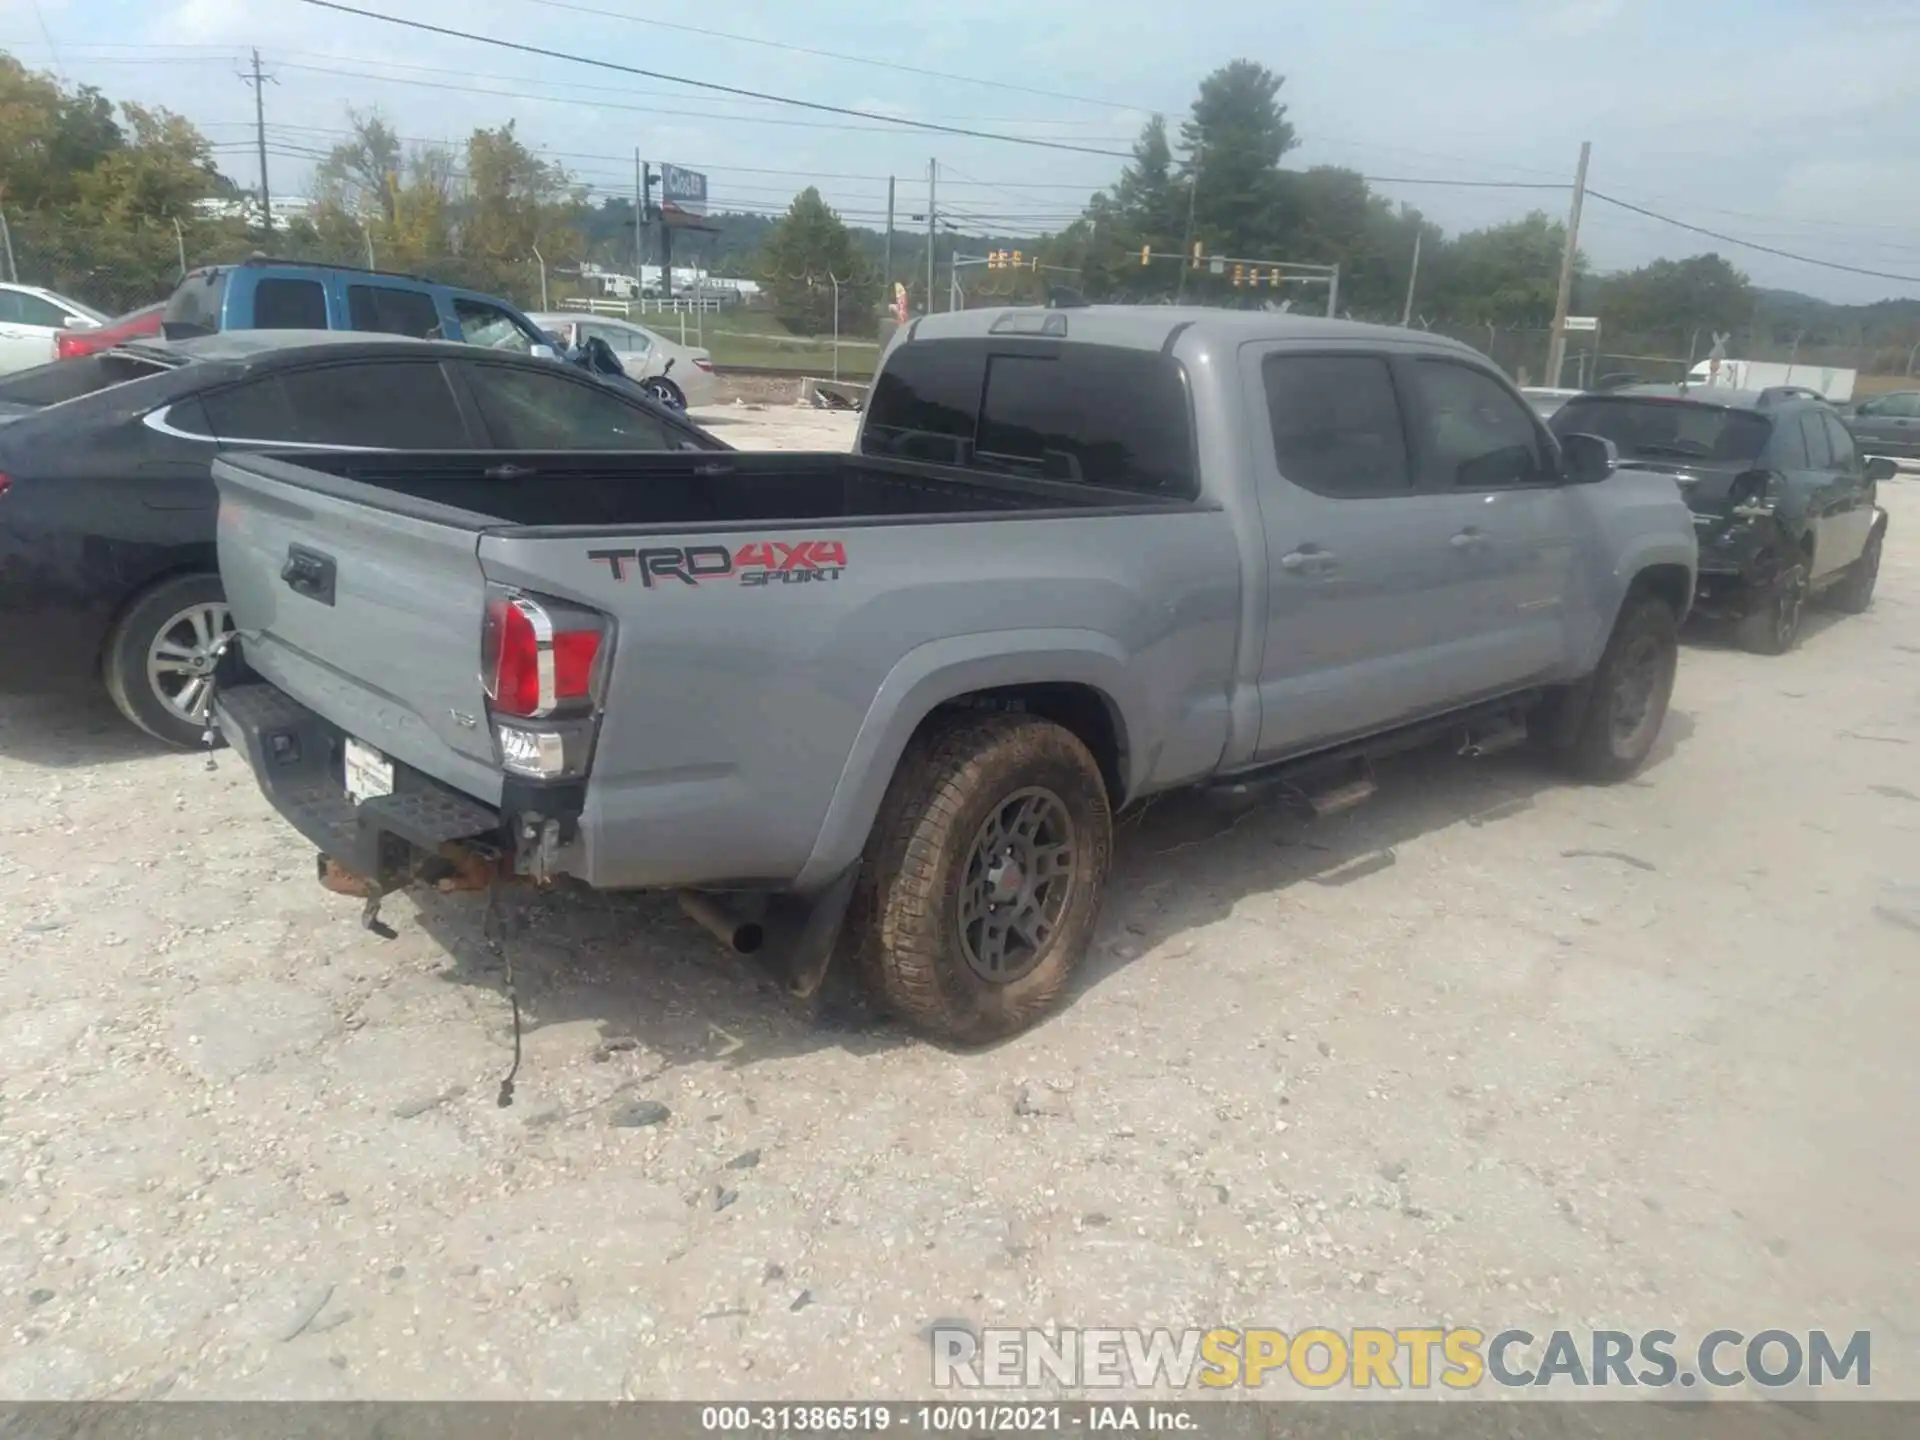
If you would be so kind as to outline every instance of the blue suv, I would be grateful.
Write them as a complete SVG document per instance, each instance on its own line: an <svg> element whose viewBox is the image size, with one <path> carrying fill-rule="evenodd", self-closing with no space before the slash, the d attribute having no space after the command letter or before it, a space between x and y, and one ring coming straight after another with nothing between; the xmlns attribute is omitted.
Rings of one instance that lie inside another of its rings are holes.
<svg viewBox="0 0 1920 1440"><path fill-rule="evenodd" d="M556 354L551 337L498 298L409 275L322 264L258 258L231 265L203 267L187 274L166 303L161 332L170 341L246 329L358 331L447 340L551 358Z"/></svg>

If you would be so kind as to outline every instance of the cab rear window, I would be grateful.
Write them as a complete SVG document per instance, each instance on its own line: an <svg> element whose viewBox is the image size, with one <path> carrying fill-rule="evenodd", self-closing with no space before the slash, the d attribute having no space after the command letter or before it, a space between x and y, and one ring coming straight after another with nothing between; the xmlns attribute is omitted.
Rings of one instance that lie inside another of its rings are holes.
<svg viewBox="0 0 1920 1440"><path fill-rule="evenodd" d="M1198 494L1191 415L1184 373L1172 356L1121 347L995 338L909 342L896 349L874 386L860 443L864 453L997 470L1044 479L1189 500Z"/></svg>

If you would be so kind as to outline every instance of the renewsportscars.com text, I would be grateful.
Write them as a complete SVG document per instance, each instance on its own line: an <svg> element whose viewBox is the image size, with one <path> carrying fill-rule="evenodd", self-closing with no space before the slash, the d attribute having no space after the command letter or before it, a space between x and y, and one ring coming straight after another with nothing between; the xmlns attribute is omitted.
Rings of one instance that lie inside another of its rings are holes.
<svg viewBox="0 0 1920 1440"><path fill-rule="evenodd" d="M1470 1328L1308 1328L1293 1333L1263 1328L1174 1331L1133 1329L986 1329L980 1332L936 1327L932 1335L933 1383L939 1389L1039 1388L1210 1389L1280 1387L1403 1390L1498 1388L1541 1389L1829 1386L1871 1386L1871 1335L1865 1331L1715 1330L1685 1342L1672 1330L1533 1333L1515 1328L1491 1332Z"/></svg>

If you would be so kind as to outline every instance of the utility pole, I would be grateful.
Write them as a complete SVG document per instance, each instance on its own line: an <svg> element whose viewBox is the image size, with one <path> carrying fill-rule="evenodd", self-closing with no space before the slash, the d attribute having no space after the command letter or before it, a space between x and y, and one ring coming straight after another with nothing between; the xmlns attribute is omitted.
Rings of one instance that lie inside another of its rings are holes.
<svg viewBox="0 0 1920 1440"><path fill-rule="evenodd" d="M264 116L264 83L277 83L272 76L263 74L259 50L255 48L251 53L251 74L243 72L240 78L255 90L256 102L256 133L259 170L259 190L265 232L271 237L274 228L269 193L266 134Z"/></svg>
<svg viewBox="0 0 1920 1440"><path fill-rule="evenodd" d="M883 264L883 295L891 296L891 288L894 282L893 271L893 246L895 219L895 178L889 175L888 184L887 217Z"/></svg>
<svg viewBox="0 0 1920 1440"><path fill-rule="evenodd" d="M1573 196L1558 284L1555 315L1550 340L1545 386L1559 388L1565 356L1566 334L1565 328L1570 300L1571 285L1592 142L1582 142L1575 179Z"/></svg>
<svg viewBox="0 0 1920 1440"><path fill-rule="evenodd" d="M647 182L639 164L639 146L634 146L634 300L639 300L647 287L641 266L641 251L647 242Z"/></svg>
<svg viewBox="0 0 1920 1440"><path fill-rule="evenodd" d="M1188 184L1189 200L1184 238L1178 271L1175 302L1179 303L1183 300L1189 262L1192 251L1196 218L1197 181L1199 172L1200 154L1197 148L1190 158L1191 171Z"/></svg>
<svg viewBox="0 0 1920 1440"><path fill-rule="evenodd" d="M1421 251L1422 231L1416 228L1410 273L1401 322L1403 328L1409 327L1411 322Z"/></svg>
<svg viewBox="0 0 1920 1440"><path fill-rule="evenodd" d="M936 201L937 173L937 160L930 160L928 171L929 194L927 217L927 256L926 261L927 313L934 313L937 220Z"/></svg>

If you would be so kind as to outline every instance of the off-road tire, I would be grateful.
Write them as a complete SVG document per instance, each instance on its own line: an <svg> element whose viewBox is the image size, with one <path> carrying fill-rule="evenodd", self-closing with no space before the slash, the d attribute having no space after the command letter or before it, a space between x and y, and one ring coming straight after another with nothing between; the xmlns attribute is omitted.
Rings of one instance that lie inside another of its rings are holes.
<svg viewBox="0 0 1920 1440"><path fill-rule="evenodd" d="M1753 653L1774 656L1783 655L1795 648L1801 637L1808 598L1808 570L1804 562L1797 562L1782 571L1768 591L1762 604L1739 621L1735 628L1735 636L1741 647ZM1793 601L1791 621L1783 623L1781 609L1795 593L1798 598Z"/></svg>
<svg viewBox="0 0 1920 1440"><path fill-rule="evenodd" d="M1862 614L1871 607L1881 561L1886 526L1881 524L1875 527L1861 556L1850 569L1846 577L1828 592L1827 600L1835 608L1847 614Z"/></svg>
<svg viewBox="0 0 1920 1440"><path fill-rule="evenodd" d="M1642 594L1628 599L1592 677L1556 697L1556 707L1577 707L1577 714L1563 715L1567 728L1560 731L1555 758L1574 776L1593 783L1614 783L1631 778L1646 763L1664 722L1677 669L1678 627L1673 608L1657 596ZM1644 723L1623 735L1614 723L1615 696L1624 682L1629 662L1644 657L1649 648L1658 670ZM1559 721L1563 716L1550 705L1547 718Z"/></svg>
<svg viewBox="0 0 1920 1440"><path fill-rule="evenodd" d="M1097 923L1112 852L1111 806L1099 767L1080 739L1056 724L1023 714L971 713L938 722L914 739L896 770L867 846L855 917L860 972L882 1005L907 1024L937 1038L968 1045L987 1044L1027 1028L1054 1004L1085 956ZM1060 920L1030 971L1003 985L980 977L967 959L960 926L960 894L976 836L995 810L1019 791L1041 787L1060 799L1072 823L1076 868Z"/></svg>
<svg viewBox="0 0 1920 1440"><path fill-rule="evenodd" d="M184 574L165 579L138 596L117 621L103 650L101 671L107 693L124 717L144 732L174 749L193 749L203 745L204 726L191 724L169 707L153 687L147 672L147 654L161 626L190 606L224 603L224 590L217 574Z"/></svg>

